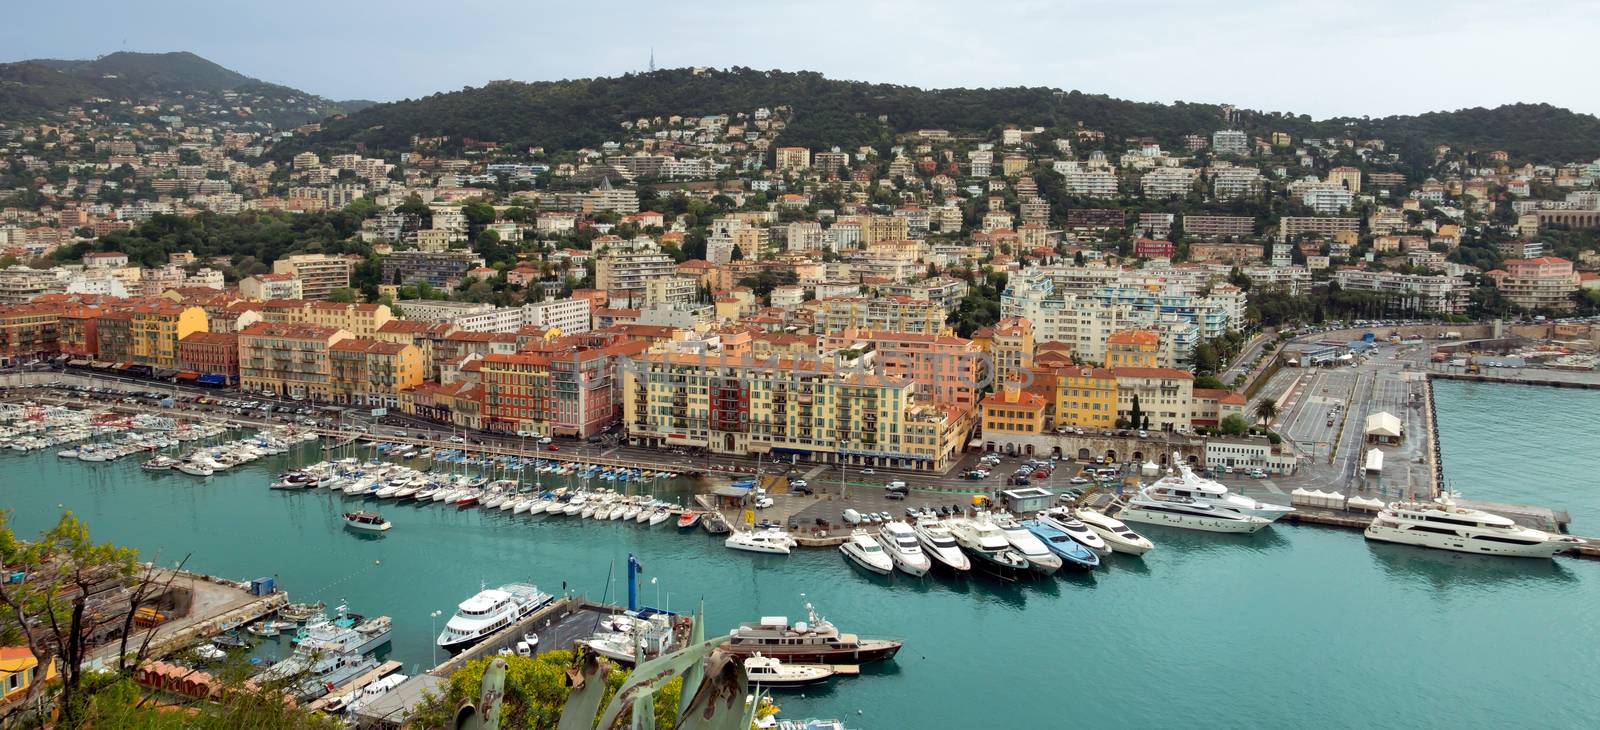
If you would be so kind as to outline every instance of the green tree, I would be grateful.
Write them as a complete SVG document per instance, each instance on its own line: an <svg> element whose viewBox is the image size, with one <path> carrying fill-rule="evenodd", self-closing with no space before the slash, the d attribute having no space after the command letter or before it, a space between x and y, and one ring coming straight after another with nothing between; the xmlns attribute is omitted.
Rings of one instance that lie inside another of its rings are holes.
<svg viewBox="0 0 1600 730"><path fill-rule="evenodd" d="M1139 428L1142 422L1142 411L1140 401L1138 394L1134 394L1132 398L1128 421L1133 428Z"/></svg>
<svg viewBox="0 0 1600 730"><path fill-rule="evenodd" d="M352 288L346 287L342 287L331 290L327 295L327 300L332 302L349 303L356 301L356 292Z"/></svg>
<svg viewBox="0 0 1600 730"><path fill-rule="evenodd" d="M1243 435L1249 431L1249 424L1242 415L1235 413L1229 415L1221 420L1219 424L1219 431L1224 434L1236 436Z"/></svg>
<svg viewBox="0 0 1600 730"><path fill-rule="evenodd" d="M1277 417L1279 412L1275 401L1270 398L1264 397L1256 403L1253 409L1253 414L1261 423L1265 428L1273 418Z"/></svg>
<svg viewBox="0 0 1600 730"><path fill-rule="evenodd" d="M412 719L419 728L449 728L456 708L460 703L477 698L485 669L496 658L505 659L507 666L501 714L501 728L555 728L569 693L567 672L575 665L572 651L556 650L529 657L516 656L484 657L472 661L450 675L443 695L428 694ZM675 726L682 680L674 679L668 686L654 694L656 716L652 726L661 730L669 730ZM605 706L628 676L628 671L613 669L606 679L607 690L599 705Z"/></svg>

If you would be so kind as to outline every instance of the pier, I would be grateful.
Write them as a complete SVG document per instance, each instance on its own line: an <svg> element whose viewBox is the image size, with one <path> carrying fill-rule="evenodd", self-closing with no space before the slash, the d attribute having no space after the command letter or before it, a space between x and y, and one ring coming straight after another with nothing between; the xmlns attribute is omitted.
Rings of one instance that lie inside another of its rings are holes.
<svg viewBox="0 0 1600 730"><path fill-rule="evenodd" d="M158 579L164 582L170 577L172 590L188 592L190 599L188 615L175 618L130 636L127 643L130 649L138 647L147 636L151 636L147 657L154 659L170 654L200 640L239 628L274 613L287 603L287 594L279 591L257 596L232 581L186 572L166 572ZM106 662L114 660L120 646L118 641L99 648L91 654L91 661Z"/></svg>
<svg viewBox="0 0 1600 730"><path fill-rule="evenodd" d="M376 681L399 671L403 665L397 661L390 660L344 684L334 688L324 695L308 705L308 709L315 711L321 710L336 699L344 695L364 688Z"/></svg>

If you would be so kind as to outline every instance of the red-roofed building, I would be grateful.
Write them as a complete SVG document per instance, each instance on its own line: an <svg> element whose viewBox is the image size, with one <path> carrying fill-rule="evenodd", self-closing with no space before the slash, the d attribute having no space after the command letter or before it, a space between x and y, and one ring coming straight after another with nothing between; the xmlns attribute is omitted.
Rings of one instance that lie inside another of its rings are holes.
<svg viewBox="0 0 1600 730"><path fill-rule="evenodd" d="M1192 428L1194 416L1193 373L1172 368L1148 367L1118 367L1113 369L1117 382L1117 417L1127 419L1130 427L1155 429L1160 430L1172 430L1179 427ZM1132 423L1134 399L1138 402L1140 414L1139 423Z"/></svg>
<svg viewBox="0 0 1600 730"><path fill-rule="evenodd" d="M217 374L226 376L229 383L237 382L240 372L238 334L218 332L194 332L181 339L178 344L179 369L196 374Z"/></svg>

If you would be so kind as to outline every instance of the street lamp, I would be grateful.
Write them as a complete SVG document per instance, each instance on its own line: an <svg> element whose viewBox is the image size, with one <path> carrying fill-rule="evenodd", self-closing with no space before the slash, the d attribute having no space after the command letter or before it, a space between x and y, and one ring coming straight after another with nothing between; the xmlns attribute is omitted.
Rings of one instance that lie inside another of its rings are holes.
<svg viewBox="0 0 1600 730"><path fill-rule="evenodd" d="M435 610L430 613L430 627L432 631L432 656L434 665L437 666L437 652L438 644L437 639L436 620L443 613L439 610Z"/></svg>

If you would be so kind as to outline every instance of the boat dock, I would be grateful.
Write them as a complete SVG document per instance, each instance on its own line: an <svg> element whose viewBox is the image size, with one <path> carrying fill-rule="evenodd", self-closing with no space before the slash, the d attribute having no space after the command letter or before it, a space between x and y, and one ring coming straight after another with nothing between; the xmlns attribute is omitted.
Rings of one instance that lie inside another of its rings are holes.
<svg viewBox="0 0 1600 730"><path fill-rule="evenodd" d="M346 683L333 689L307 706L309 710L318 711L324 708L335 699L351 692L359 690L381 679L399 671L403 666L399 661L389 660L378 667L365 673Z"/></svg>
<svg viewBox="0 0 1600 730"><path fill-rule="evenodd" d="M159 580L170 580L168 592L186 601L187 613L168 620L147 630L136 632L128 642L129 647L137 646L146 635L153 634L149 647L148 657L157 658L172 653L202 639L238 629L275 612L288 602L287 594L279 590L259 596L234 581L184 571L164 573ZM114 658L120 644L113 642L96 650L91 656L93 661L108 661ZM162 614L171 612L157 608Z"/></svg>
<svg viewBox="0 0 1600 730"><path fill-rule="evenodd" d="M538 448L527 449L516 447L476 443L444 443L434 440L412 437L400 437L389 435L376 436L368 434L360 434L352 438L349 432L325 428L308 428L324 438L338 439L347 444L354 441L360 441L369 444L386 443L412 445L421 448L433 447L447 448L477 455L504 456L523 458L537 458L542 460L579 465L591 465L609 468L640 469L674 473L682 477L691 478L682 463L656 463L634 459L622 459L602 456L595 454L578 454L561 451L554 452Z"/></svg>
<svg viewBox="0 0 1600 730"><path fill-rule="evenodd" d="M502 649L513 649L526 633L536 634L539 638L539 653L558 648L569 648L573 639L586 637L589 633L567 636L577 630L579 622L571 618L582 615L586 604L579 598L568 596L558 598L519 621L501 629L459 654L449 658L427 673L439 677L446 677L473 659L496 654Z"/></svg>

